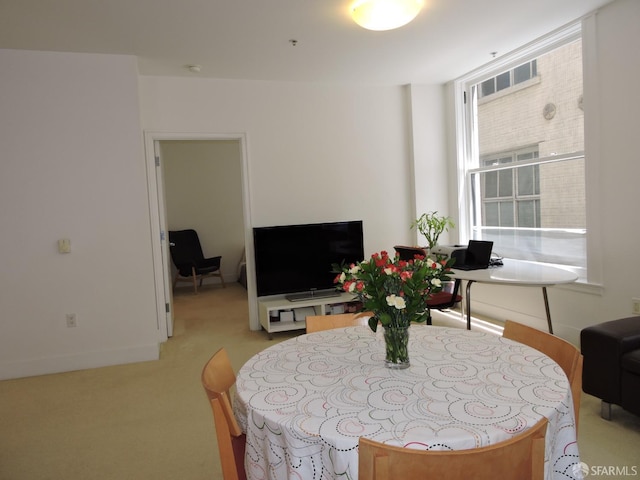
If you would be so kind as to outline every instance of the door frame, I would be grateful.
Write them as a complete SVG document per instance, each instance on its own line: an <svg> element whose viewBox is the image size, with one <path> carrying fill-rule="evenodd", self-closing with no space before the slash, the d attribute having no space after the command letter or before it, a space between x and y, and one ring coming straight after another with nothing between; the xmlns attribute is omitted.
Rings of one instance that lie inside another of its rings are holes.
<svg viewBox="0 0 640 480"><path fill-rule="evenodd" d="M231 134L217 133L180 133L145 131L144 136L148 197L151 228L151 240L156 300L157 324L160 343L165 341L172 335L172 320L173 304L171 296L171 265L162 258L168 251L168 235L165 224L165 191L158 185L163 185L162 168L156 166L156 142L168 140L192 140L196 141L237 140L240 146L241 176L245 246L246 251L247 273L252 272L253 257L250 253L253 249L252 227L249 188L249 168L247 150L246 134L242 133ZM253 275L247 275L249 318L250 328L254 330L253 319L257 319L257 304L249 299L255 298Z"/></svg>

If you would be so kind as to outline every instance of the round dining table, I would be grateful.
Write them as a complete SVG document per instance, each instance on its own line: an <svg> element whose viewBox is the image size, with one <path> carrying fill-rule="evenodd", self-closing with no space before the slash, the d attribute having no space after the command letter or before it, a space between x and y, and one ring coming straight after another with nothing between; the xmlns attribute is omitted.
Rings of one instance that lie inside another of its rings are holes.
<svg viewBox="0 0 640 480"><path fill-rule="evenodd" d="M402 370L389 369L384 365L385 349L381 329L376 334L365 326L341 328L301 335L271 346L252 357L237 373L234 411L247 438L245 464L248 480L358 479L358 441L361 436L392 445L428 450L465 450L493 444L508 439L533 426L544 416L549 420L545 444L545 479L568 479L580 464L571 391L567 377L555 361L531 347L487 332L412 324L409 343L410 368Z"/></svg>

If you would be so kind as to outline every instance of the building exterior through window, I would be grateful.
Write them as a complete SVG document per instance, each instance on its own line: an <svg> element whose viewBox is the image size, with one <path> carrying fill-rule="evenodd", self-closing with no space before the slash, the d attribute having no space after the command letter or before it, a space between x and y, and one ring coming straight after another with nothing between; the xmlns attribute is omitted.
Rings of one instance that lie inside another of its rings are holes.
<svg viewBox="0 0 640 480"><path fill-rule="evenodd" d="M494 252L505 257L539 261L570 266L582 277L586 276L586 216L584 154L584 113L582 109L582 56L581 39L574 37L508 69L485 72L482 76L468 79L465 85L466 103L465 113L471 121L467 133L467 157L464 163L465 183L467 190L470 238L494 241Z"/></svg>

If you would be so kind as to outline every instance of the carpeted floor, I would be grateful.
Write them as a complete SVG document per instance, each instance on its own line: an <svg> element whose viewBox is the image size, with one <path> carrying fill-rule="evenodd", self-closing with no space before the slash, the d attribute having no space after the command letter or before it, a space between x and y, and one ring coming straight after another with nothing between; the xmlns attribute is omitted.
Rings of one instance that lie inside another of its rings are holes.
<svg viewBox="0 0 640 480"><path fill-rule="evenodd" d="M271 341L266 333L249 331L246 292L239 284L231 284L225 289L214 286L204 288L198 296L187 288L174 295L175 324L174 335L162 348L162 360L0 382L0 480L126 480L188 480L221 479L220 466L211 412L200 383L201 368L219 347L226 346L236 370L256 352L301 332L275 334ZM599 418L599 400L582 394L579 443L582 461L590 466L619 467L617 475L599 475L599 479L634 478L621 473L634 473L640 478L640 419L614 406L614 419L610 423ZM464 325L438 312L434 312L434 323Z"/></svg>

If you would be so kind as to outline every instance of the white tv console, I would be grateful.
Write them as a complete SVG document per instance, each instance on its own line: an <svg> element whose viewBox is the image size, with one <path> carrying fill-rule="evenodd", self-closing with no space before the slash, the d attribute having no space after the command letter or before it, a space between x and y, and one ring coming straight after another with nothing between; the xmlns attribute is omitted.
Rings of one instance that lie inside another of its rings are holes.
<svg viewBox="0 0 640 480"><path fill-rule="evenodd" d="M309 307L313 307L315 315L326 315L331 313L331 306L336 305L353 302L355 301L354 296L348 293L340 293L338 296L328 297L311 298L297 301L290 301L286 299L284 295L264 297L258 298L259 321L264 330L269 334L271 340L273 332L279 332L306 329L306 321L270 321L272 311L278 311L298 309Z"/></svg>

